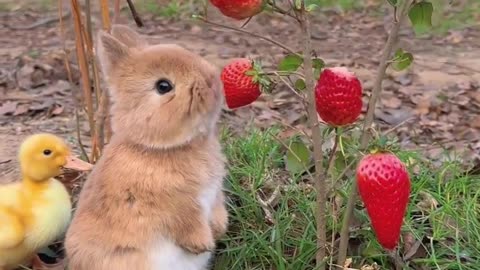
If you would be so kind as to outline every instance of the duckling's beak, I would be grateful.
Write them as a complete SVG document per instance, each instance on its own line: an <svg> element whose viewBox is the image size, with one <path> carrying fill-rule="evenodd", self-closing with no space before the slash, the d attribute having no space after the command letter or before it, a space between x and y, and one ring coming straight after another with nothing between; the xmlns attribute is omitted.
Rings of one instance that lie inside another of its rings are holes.
<svg viewBox="0 0 480 270"><path fill-rule="evenodd" d="M64 168L79 171L90 171L93 167L93 165L78 158L72 155L68 155L70 156L67 156L67 163L62 167Z"/></svg>

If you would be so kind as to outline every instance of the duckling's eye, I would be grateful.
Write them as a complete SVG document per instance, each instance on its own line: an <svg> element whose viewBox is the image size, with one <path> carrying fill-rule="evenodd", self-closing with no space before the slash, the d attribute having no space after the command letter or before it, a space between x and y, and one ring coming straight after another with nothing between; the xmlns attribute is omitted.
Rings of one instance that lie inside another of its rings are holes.
<svg viewBox="0 0 480 270"><path fill-rule="evenodd" d="M174 88L173 84L168 80L166 79L160 79L155 83L155 87L158 93L161 95L165 94L173 90Z"/></svg>
<svg viewBox="0 0 480 270"><path fill-rule="evenodd" d="M52 154L52 151L48 149L47 149L43 151L43 154L46 156L48 156Z"/></svg>

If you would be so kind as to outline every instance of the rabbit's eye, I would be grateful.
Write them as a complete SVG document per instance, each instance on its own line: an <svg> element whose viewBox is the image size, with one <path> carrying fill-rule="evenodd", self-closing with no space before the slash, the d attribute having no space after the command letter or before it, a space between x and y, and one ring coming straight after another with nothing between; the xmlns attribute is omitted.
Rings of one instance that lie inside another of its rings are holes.
<svg viewBox="0 0 480 270"><path fill-rule="evenodd" d="M165 79L161 79L156 82L155 87L158 93L162 95L167 93L173 90L173 88L174 88L172 84L169 80Z"/></svg>

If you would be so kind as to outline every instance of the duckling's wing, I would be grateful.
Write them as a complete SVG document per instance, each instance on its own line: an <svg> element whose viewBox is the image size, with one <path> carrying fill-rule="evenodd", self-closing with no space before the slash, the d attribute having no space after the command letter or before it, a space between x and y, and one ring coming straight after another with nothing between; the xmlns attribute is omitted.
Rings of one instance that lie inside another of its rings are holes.
<svg viewBox="0 0 480 270"><path fill-rule="evenodd" d="M25 229L18 216L11 210L5 207L0 207L0 249L5 249L14 247L20 244L24 239L25 233Z"/></svg>

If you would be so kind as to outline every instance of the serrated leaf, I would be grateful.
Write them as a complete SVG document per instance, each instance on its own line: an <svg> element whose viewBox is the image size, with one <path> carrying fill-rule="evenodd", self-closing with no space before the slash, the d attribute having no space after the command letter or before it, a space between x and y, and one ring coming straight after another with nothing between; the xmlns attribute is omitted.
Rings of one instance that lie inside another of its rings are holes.
<svg viewBox="0 0 480 270"><path fill-rule="evenodd" d="M305 89L306 87L305 81L302 79L297 79L294 86L295 88L296 89L300 91Z"/></svg>
<svg viewBox="0 0 480 270"><path fill-rule="evenodd" d="M432 27L432 23L433 5L429 2L423 1L413 5L409 11L408 15L413 26L415 33L418 35L422 34L428 31Z"/></svg>
<svg viewBox="0 0 480 270"><path fill-rule="evenodd" d="M302 64L303 63L303 59L301 56L293 54L290 54L283 58L280 62L278 68L279 71L289 72L293 72L297 70Z"/></svg>
<svg viewBox="0 0 480 270"><path fill-rule="evenodd" d="M287 170L291 173L294 174L302 173L307 169L310 162L310 151L306 145L301 141L294 141L290 143L289 148L285 156L285 162Z"/></svg>
<svg viewBox="0 0 480 270"><path fill-rule="evenodd" d="M398 2L398 0L387 0L388 3L394 7L397 6Z"/></svg>
<svg viewBox="0 0 480 270"><path fill-rule="evenodd" d="M411 53L403 51L400 47L396 52L393 60L392 61L392 68L395 70L400 71L405 69L409 67L413 61L414 59L413 55Z"/></svg>

